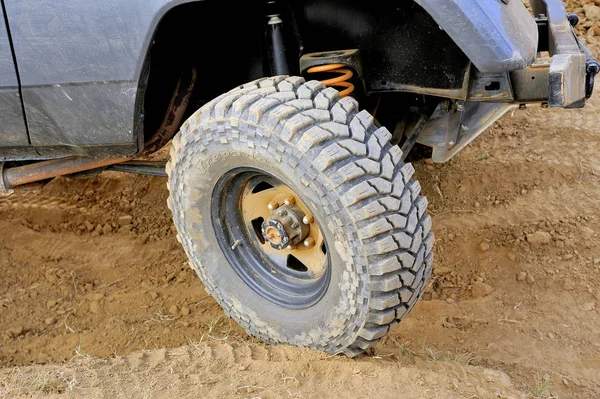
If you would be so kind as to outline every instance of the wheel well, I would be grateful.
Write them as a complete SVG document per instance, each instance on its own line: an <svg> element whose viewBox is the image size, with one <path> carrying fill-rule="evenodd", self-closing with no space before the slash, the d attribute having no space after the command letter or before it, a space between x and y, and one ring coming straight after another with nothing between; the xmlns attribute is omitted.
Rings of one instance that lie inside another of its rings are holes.
<svg viewBox="0 0 600 399"><path fill-rule="evenodd" d="M141 79L140 88L143 93L143 130L143 140L146 144L159 128L165 116L178 81L182 74L196 67L197 79L184 119L207 102L238 85L263 76L262 52L263 18L260 7L236 4L233 11L231 3L209 0L180 5L173 8L161 19L147 53L144 69L147 75Z"/></svg>
<svg viewBox="0 0 600 399"><path fill-rule="evenodd" d="M383 3L373 4L359 0L312 0L304 2L292 2L282 15L287 24L288 34L296 35L291 41L297 40L298 54L347 49L360 49L363 59L364 85L368 93L357 93L362 107L372 110L380 108L377 114L378 120L396 134L396 142L404 141L404 135L396 128L399 120L417 121L428 104L440 102L438 97L463 96L470 63L464 53L421 7L412 2L400 5ZM160 146L149 145L159 132L165 132L163 121L172 115L170 103L181 76L195 68L197 78L183 121L207 102L237 86L269 74L266 31L268 10L256 2L229 3L216 0L206 0L179 5L171 9L162 19L157 28L146 58L143 89L143 125L138 127L140 146L150 152ZM167 140L179 129L174 121L164 136ZM381 96L386 99L379 108Z"/></svg>

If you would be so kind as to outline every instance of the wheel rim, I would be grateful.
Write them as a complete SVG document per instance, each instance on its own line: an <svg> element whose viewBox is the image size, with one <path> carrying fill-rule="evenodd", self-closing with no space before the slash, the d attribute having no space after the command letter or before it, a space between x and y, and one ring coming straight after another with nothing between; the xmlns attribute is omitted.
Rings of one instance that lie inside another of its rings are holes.
<svg viewBox="0 0 600 399"><path fill-rule="evenodd" d="M213 227L219 245L228 262L244 282L255 292L264 298L283 307L297 309L310 307L321 299L329 285L331 270L327 244L317 219L301 197L280 179L264 171L252 168L237 168L226 173L218 180L212 195L211 208Z"/></svg>

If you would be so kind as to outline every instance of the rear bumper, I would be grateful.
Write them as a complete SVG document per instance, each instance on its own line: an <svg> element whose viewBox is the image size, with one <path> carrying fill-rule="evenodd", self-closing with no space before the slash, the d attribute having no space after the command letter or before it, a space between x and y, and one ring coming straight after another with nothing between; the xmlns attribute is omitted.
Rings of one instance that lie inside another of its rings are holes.
<svg viewBox="0 0 600 399"><path fill-rule="evenodd" d="M576 23L577 16L572 15L568 17L562 0L531 0L532 6L538 23L540 40L538 47L538 52L547 51L552 58L548 67L548 97L547 101L550 107L573 108L583 107L586 99L592 95L595 75L599 72L600 68L598 61L594 59L589 49L579 40L575 34L572 23ZM530 68L541 67L534 64Z"/></svg>
<svg viewBox="0 0 600 399"><path fill-rule="evenodd" d="M594 85L594 78L600 70L600 66L589 50L576 36L573 27L576 23L577 16L567 14L562 0L530 0L533 8L539 39L537 47L538 56L532 64L524 65L517 69L494 72L483 70L474 62L477 69L471 71L468 93L464 101L442 101L419 136L417 142L433 148L432 157L434 162L446 162L454 156L504 114L520 105L528 103L540 103L544 106L563 108L581 108L592 94ZM504 4L520 3L522 0L502 0ZM527 15L531 23L531 15Z"/></svg>

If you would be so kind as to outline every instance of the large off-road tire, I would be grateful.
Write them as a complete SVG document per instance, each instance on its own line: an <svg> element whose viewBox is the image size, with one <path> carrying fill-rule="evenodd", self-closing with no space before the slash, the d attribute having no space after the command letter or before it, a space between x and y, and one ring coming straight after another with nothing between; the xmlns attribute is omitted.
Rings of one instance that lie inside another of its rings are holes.
<svg viewBox="0 0 600 399"><path fill-rule="evenodd" d="M228 315L246 329L248 333L270 343L284 343L354 356L371 347L411 310L421 295L432 270L432 247L431 218L426 214L427 200L420 193L420 184L412 178L414 167L402 163L400 149L389 142L391 135L385 128L378 128L367 111L359 111L356 101L348 97L341 100L337 91L316 81L306 82L300 77L272 77L245 84L211 101L186 121L173 141L168 167L170 196L168 202L180 240L192 264L208 290ZM315 218L311 232L322 238L323 270L309 274L305 269L283 270L269 257L292 249L272 250L261 241L259 230L243 222L245 213L264 210L238 210L247 196L274 186L293 192ZM265 180L251 191L252 179Z"/></svg>

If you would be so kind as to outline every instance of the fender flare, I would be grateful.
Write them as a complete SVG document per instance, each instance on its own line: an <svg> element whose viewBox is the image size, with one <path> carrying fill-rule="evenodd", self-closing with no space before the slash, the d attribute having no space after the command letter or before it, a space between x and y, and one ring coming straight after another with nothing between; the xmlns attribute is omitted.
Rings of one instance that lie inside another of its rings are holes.
<svg viewBox="0 0 600 399"><path fill-rule="evenodd" d="M537 25L534 19L520 0L415 0L436 22L445 31L467 56L479 71L486 73L502 72L525 68L533 63L536 58L539 35Z"/></svg>

